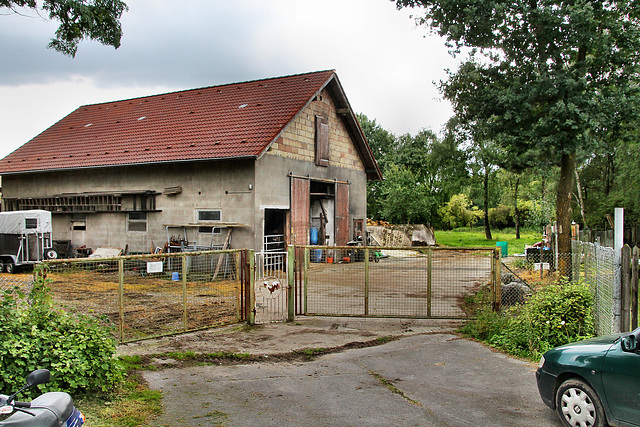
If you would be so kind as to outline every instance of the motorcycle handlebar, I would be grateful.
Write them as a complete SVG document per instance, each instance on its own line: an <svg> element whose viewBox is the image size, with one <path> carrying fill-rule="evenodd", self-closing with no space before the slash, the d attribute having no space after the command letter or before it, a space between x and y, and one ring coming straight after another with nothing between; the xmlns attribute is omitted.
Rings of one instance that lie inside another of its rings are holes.
<svg viewBox="0 0 640 427"><path fill-rule="evenodd" d="M14 401L10 404L13 406L17 408L30 408L32 403L28 402Z"/></svg>

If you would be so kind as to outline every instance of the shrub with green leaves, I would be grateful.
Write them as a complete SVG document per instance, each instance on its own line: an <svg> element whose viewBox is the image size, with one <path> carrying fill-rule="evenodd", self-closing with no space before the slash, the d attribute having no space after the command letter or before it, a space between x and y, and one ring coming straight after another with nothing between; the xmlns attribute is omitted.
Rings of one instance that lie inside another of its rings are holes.
<svg viewBox="0 0 640 427"><path fill-rule="evenodd" d="M476 319L465 326L462 331L467 335L484 341L511 354L535 360L539 358L545 351L560 345L592 337L594 333L592 306L592 295L587 285L580 283L559 282L539 289L524 305L512 307L499 315L486 308L477 313Z"/></svg>
<svg viewBox="0 0 640 427"><path fill-rule="evenodd" d="M43 368L50 369L52 381L40 387L40 391L64 391L75 394L101 390L106 391L111 390L124 381L124 372L115 356L116 343L111 329L100 323L96 318L86 315L69 313L56 306L52 299L48 284L50 283L43 271L39 270L36 275L36 280L28 295L17 288L4 291L0 296L0 392L5 394L14 391L24 384L25 377L33 370ZM39 394L38 390L33 390L31 396Z"/></svg>

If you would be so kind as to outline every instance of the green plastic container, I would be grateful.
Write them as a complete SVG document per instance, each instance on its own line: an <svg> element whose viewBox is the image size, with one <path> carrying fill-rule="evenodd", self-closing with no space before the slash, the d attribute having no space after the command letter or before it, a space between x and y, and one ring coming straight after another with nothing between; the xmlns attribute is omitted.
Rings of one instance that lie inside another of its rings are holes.
<svg viewBox="0 0 640 427"><path fill-rule="evenodd" d="M508 242L506 241L498 241L497 243L496 241L496 246L501 248L501 257L507 257L508 255Z"/></svg>

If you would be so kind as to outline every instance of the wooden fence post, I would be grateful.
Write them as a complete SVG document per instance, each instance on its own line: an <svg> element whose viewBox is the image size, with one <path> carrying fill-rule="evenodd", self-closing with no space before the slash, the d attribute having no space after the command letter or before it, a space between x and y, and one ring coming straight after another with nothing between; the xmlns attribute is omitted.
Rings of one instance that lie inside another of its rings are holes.
<svg viewBox="0 0 640 427"><path fill-rule="evenodd" d="M625 332L629 331L630 323L630 306L631 301L630 294L631 272L630 268L631 258L631 249L628 245L624 245L621 251L621 293L620 298L621 302L620 332Z"/></svg>
<svg viewBox="0 0 640 427"><path fill-rule="evenodd" d="M252 248L247 251L247 260L249 272L248 273L248 280L249 284L248 295L248 303L247 305L249 309L247 315L247 323L252 326L255 325L255 318L256 314L255 305L255 277L256 273L255 262L255 252Z"/></svg>
<svg viewBox="0 0 640 427"><path fill-rule="evenodd" d="M287 321L292 322L295 316L295 286L296 262L296 253L295 246L289 244L288 249L288 265L287 269L288 283L287 294L288 312Z"/></svg>

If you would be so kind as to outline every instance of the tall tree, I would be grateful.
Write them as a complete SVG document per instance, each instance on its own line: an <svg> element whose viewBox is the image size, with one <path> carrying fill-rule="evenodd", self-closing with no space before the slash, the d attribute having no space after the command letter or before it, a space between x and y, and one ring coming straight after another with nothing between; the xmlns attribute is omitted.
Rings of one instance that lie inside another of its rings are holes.
<svg viewBox="0 0 640 427"><path fill-rule="evenodd" d="M454 50L466 46L477 49L471 52L481 60L462 65L479 77L475 80L480 86L467 88L464 92L471 98L477 90L487 103L474 102L476 112L486 122L488 135L506 150L517 155L534 152L537 157L553 161L561 166L556 201L559 252L571 253L571 194L574 187L576 156L582 151L592 152L598 141L596 136L615 114L628 108L629 100L637 96L639 78L640 25L640 0L575 0L563 1L541 0L488 0L481 2L465 0L394 0L398 7L421 7L425 14L418 20L446 38ZM613 105L613 110L605 110L602 105ZM562 270L568 266L568 262L558 267ZM613 102L607 96L616 97Z"/></svg>
<svg viewBox="0 0 640 427"><path fill-rule="evenodd" d="M69 56L74 57L77 51L79 42L86 38L95 40L105 45L110 45L117 49L120 45L122 34L120 19L124 11L128 10L127 4L120 0L43 0L39 6L37 0L0 0L0 10L6 9L11 13L21 14L20 8L31 9L39 13L40 8L47 13L50 19L60 22L54 38L50 41L48 47Z"/></svg>

